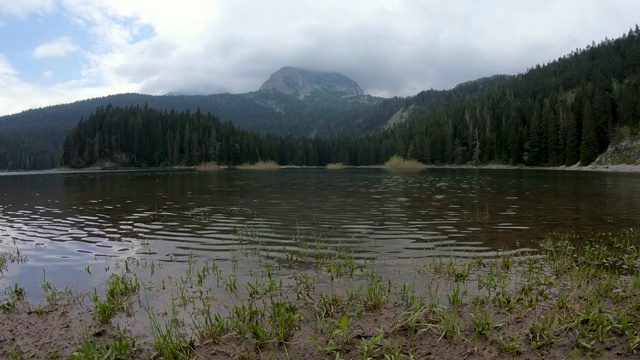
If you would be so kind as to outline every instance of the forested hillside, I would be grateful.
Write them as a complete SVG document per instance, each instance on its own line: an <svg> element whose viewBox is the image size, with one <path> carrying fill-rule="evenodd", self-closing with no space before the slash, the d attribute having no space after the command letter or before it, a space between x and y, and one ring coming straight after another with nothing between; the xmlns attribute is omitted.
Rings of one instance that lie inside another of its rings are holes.
<svg viewBox="0 0 640 360"><path fill-rule="evenodd" d="M224 165L237 165L243 163L254 163L260 160L274 160L281 164L308 165L324 165L337 160L355 144L354 138L345 138L338 140L324 140L318 137L302 137L270 135L260 135L253 132L236 128L231 122L223 122L210 113L205 115L199 109L195 113L187 112L163 111L147 107L134 106L121 108L109 105L97 108L95 113L87 119L79 122L64 141L62 160L62 165L76 168L80 167L112 165L145 167L186 166L212 162Z"/></svg>
<svg viewBox="0 0 640 360"><path fill-rule="evenodd" d="M391 132L364 138L359 151L366 153L366 147L389 146L400 155L428 163L465 163L470 161L553 166L560 165L589 164L612 142L618 141L624 133L637 134L640 120L640 31L637 26L620 38L589 46L542 66L538 65L526 72L500 84L493 90L483 95L452 103L427 116L417 115L400 127Z"/></svg>
<svg viewBox="0 0 640 360"><path fill-rule="evenodd" d="M619 38L591 45L542 66L538 65L517 76L496 76L466 83L447 91L428 90L411 97L368 102L351 100L340 104L325 98L315 100L312 106L301 104L299 99L273 91L233 95L218 95L218 102L242 102L254 96L252 103L264 105L236 106L261 117L264 109L280 114L277 121L271 120L269 128L254 128L255 132L239 130L244 124L223 122L233 116L222 113L220 103L195 111L173 110L172 101L181 97L153 97L162 100L160 104L148 101L146 106L101 106L94 114L78 125L65 141L63 163L72 166L89 166L104 158L121 164L139 166L187 165L210 161L231 164L272 159L284 165L323 165L330 162L340 162L351 165L369 165L382 163L395 154L427 163L501 163L556 166L590 163L611 144L624 137L637 136L640 123L640 31L637 26ZM283 136L288 132L277 129L305 128L311 118L322 119L323 126L301 137ZM2 155L3 140L0 146L0 168L7 168L7 157ZM34 143L14 137L12 141L28 146ZM43 150L41 158L50 160L56 157ZM196 103L198 97L183 97ZM43 136L45 142L56 136ZM263 135L265 131L282 135ZM297 105L304 111L295 112ZM34 167L35 158L28 163ZM19 145L10 150L21 149Z"/></svg>
<svg viewBox="0 0 640 360"><path fill-rule="evenodd" d="M301 99L295 94L288 95L272 89L242 94L226 94L187 96L155 96L135 94L122 94L33 110L0 118L0 169L43 169L57 166L65 136L80 119L89 117L97 107L110 105L120 107L132 106L149 107L162 110L179 112L189 110L194 113L198 108L204 113L213 113L221 120L232 121L237 127L265 134L317 137L328 139L350 136L356 137L381 131L393 117L395 123L404 121L412 114L429 114L452 101L459 101L469 95L486 93L506 78L499 76L471 82L447 92L427 92L413 97L385 99L362 95L344 97L344 92L338 89L333 93L327 90L326 83L319 83L325 91L313 92Z"/></svg>
<svg viewBox="0 0 640 360"><path fill-rule="evenodd" d="M121 107L135 105L154 107L161 110L194 111L199 108L205 112L210 112L225 120L233 121L237 126L261 133L270 133L282 135L311 135L329 138L341 135L359 136L376 130L400 107L398 99L385 100L368 96L361 96L351 99L311 98L302 100L273 90L238 94L225 94L186 96L155 96L136 94L121 94L32 110L8 116L0 117L0 140L9 139L0 143L0 169L37 169L55 167L60 155L62 142L65 136L82 117L87 118L99 106L111 105ZM369 121L373 117L377 118L373 121Z"/></svg>

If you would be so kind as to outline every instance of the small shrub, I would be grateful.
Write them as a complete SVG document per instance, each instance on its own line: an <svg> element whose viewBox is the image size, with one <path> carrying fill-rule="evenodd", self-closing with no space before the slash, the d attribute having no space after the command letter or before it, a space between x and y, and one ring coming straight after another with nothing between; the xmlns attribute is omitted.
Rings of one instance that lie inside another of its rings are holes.
<svg viewBox="0 0 640 360"><path fill-rule="evenodd" d="M384 165L384 169L395 170L419 170L423 168L422 164L416 160L408 160L396 155L392 156Z"/></svg>
<svg viewBox="0 0 640 360"><path fill-rule="evenodd" d="M236 168L242 169L257 170L273 170L280 169L280 165L274 161L270 160L268 161L259 161L255 163L251 164L247 163L240 165Z"/></svg>
<svg viewBox="0 0 640 360"><path fill-rule="evenodd" d="M332 170L338 170L346 168L344 167L346 166L342 163L331 163L326 165L326 168Z"/></svg>

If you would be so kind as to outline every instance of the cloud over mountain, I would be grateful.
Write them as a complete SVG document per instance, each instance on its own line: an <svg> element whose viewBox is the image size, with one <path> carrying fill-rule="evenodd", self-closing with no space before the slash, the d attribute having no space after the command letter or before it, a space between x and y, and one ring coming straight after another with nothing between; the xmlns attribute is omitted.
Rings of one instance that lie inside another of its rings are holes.
<svg viewBox="0 0 640 360"><path fill-rule="evenodd" d="M50 105L54 101L72 101L92 96L131 91L156 94L180 91L193 93L244 92L256 89L272 71L286 65L317 71L342 73L355 80L367 93L380 96L410 95L427 88L450 88L461 82L498 73L523 73L530 64L544 63L595 41L620 36L636 23L640 2L632 0L590 1L505 1L415 2L406 0L302 1L216 1L184 0L178 3L166 4L148 0L26 0L0 2L0 30L16 35L0 45L0 53L15 72L13 80L33 90L28 101L17 97L26 95L7 90L8 82L0 83L0 101L9 105L0 109L3 114L24 110L26 106Z"/></svg>

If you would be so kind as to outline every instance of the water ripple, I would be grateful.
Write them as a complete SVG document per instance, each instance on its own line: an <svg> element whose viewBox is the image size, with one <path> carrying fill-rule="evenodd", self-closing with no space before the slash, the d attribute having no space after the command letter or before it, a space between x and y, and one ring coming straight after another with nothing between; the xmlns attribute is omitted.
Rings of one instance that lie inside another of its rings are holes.
<svg viewBox="0 0 640 360"><path fill-rule="evenodd" d="M535 240L540 234L569 224L578 229L593 228L594 223L605 230L640 224L640 185L636 178L606 174L565 174L519 171L488 172L437 170L412 174L392 174L373 170L336 172L310 171L187 173L183 174L160 173L122 176L117 174L81 175L41 175L36 197L29 177L0 176L0 244L6 246L23 243L51 249L40 261L64 263L70 257L86 254L93 256L154 256L161 259L190 253L201 257L219 257L219 253L239 251L258 251L268 257L285 258L287 252L300 253L311 251L328 254L347 249L360 259L375 255L377 259L424 258L439 256L490 256L503 249L529 249L535 247Z"/></svg>

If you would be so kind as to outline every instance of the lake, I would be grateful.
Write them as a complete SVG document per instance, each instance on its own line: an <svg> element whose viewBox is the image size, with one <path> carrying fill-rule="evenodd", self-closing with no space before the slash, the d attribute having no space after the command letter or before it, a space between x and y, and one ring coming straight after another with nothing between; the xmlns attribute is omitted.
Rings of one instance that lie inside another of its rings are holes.
<svg viewBox="0 0 640 360"><path fill-rule="evenodd" d="M0 250L18 249L28 257L28 263L13 267L0 278L0 288L17 282L26 287L29 298L37 298L38 286L44 277L61 287L70 285L87 290L104 282L94 269L112 265L125 258L169 264L180 264L190 259L217 261L227 267L244 268L239 256L249 253L274 261L290 272L306 266L303 254L313 251L317 254L350 253L358 261L393 267L444 257L494 256L500 253L535 251L539 237L549 231L588 233L592 231L614 232L640 224L640 175L633 174L529 170L430 169L418 172L396 173L378 169L325 170L321 169L289 169L273 171L232 170L209 172L176 171L160 172L113 172L0 174Z"/></svg>

